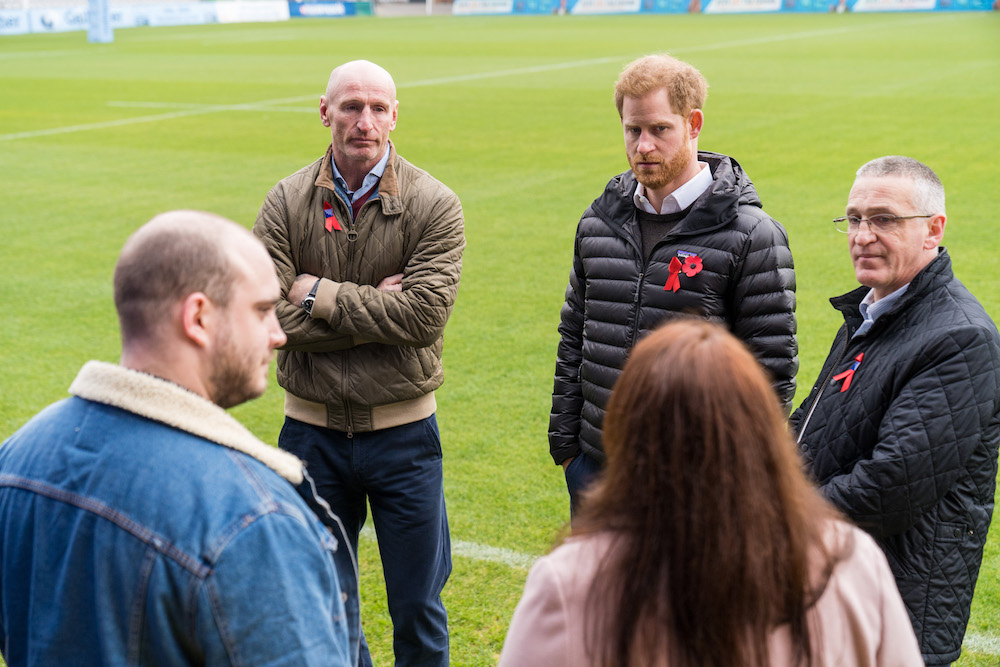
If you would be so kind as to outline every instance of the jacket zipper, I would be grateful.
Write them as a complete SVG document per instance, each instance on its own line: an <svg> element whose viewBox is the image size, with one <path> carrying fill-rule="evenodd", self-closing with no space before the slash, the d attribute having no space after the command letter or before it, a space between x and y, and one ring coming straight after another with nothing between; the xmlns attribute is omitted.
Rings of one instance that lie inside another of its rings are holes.
<svg viewBox="0 0 1000 667"><path fill-rule="evenodd" d="M845 340L845 344L836 361L832 366L819 389L819 391L799 429L799 434L795 444L801 444L807 426L824 393L826 388L839 365L843 361L850 343L850 335Z"/></svg>
<svg viewBox="0 0 1000 667"><path fill-rule="evenodd" d="M353 420L349 397L346 390L349 386L349 371L351 351L348 349L344 351L343 362L343 378L344 396L343 401L345 412L346 426L347 430L346 433L348 438L353 438ZM355 252L356 244L359 234L356 227L356 218L352 214L353 212L349 210L348 214L350 222L347 232L348 248L348 267L353 267L353 260ZM364 207L364 203L358 212L358 216Z"/></svg>
<svg viewBox="0 0 1000 667"><path fill-rule="evenodd" d="M638 277L637 286L634 294L633 305L635 313L633 331L631 341L630 349L635 347L639 330L640 312L639 313L640 308L641 290L645 274L642 270Z"/></svg>

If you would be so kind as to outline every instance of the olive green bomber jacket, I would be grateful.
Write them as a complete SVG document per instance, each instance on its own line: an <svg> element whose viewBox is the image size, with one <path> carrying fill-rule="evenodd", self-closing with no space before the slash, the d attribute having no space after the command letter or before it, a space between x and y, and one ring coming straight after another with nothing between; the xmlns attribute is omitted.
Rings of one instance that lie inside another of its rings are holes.
<svg viewBox="0 0 1000 667"><path fill-rule="evenodd" d="M377 430L415 421L435 412L434 390L444 381L441 360L443 331L457 295L465 244L463 214L458 197L443 184L399 156L390 141L390 156L376 196L363 205L354 221L346 204L335 194L329 147L324 157L279 182L266 196L253 229L271 253L285 297L298 274L307 273L321 278L311 316L298 304L280 301L276 312L288 339L278 354L278 382L286 391L285 414L305 422L345 432ZM402 292L382 292L375 287L383 278L402 272ZM337 224L329 222L323 208L334 215Z"/></svg>

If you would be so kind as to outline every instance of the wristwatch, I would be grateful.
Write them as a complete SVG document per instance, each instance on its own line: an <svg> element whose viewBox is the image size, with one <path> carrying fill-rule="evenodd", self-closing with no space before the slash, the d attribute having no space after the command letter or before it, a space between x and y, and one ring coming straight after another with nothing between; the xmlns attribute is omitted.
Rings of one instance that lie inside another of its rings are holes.
<svg viewBox="0 0 1000 667"><path fill-rule="evenodd" d="M313 307L320 282L320 279L317 280L308 294L304 298L301 303L301 307L310 315Z"/></svg>

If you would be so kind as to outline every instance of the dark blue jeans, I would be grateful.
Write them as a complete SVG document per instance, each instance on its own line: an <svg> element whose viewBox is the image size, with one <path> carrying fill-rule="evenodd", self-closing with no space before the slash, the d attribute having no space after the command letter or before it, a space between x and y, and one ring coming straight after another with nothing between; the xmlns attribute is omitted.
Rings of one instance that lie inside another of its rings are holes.
<svg viewBox="0 0 1000 667"><path fill-rule="evenodd" d="M582 493L601 473L603 469L603 463L594 458L589 456L581 451L570 463L565 470L565 476L570 498L570 513L571 519L579 510Z"/></svg>
<svg viewBox="0 0 1000 667"><path fill-rule="evenodd" d="M304 460L320 494L342 520L356 554L359 533L367 518L366 501L370 504L384 572L389 612L393 622L395 665L447 666L449 662L449 642L446 611L440 596L452 568L449 531L443 491L442 451L436 419L433 415L425 420L374 432L355 432L353 436L286 418L279 439L279 446ZM362 634L360 665L371 666L367 645ZM336 558L350 558L346 550L338 550Z"/></svg>

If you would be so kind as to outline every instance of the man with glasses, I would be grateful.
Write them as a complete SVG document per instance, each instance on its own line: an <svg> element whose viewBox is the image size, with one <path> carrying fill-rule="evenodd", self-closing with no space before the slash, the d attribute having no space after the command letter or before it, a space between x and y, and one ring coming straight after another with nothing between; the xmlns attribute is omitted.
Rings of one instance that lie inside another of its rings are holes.
<svg viewBox="0 0 1000 667"><path fill-rule="evenodd" d="M838 229L846 234L856 277L862 287L830 301L845 316L820 375L809 396L790 419L808 469L826 498L875 538L885 552L910 615L927 665L948 665L959 657L994 503L1000 421L1000 336L993 321L977 300L953 274L947 249L940 246L946 223L944 188L934 171L912 158L889 156L870 161L857 172L844 217L835 220Z"/></svg>

